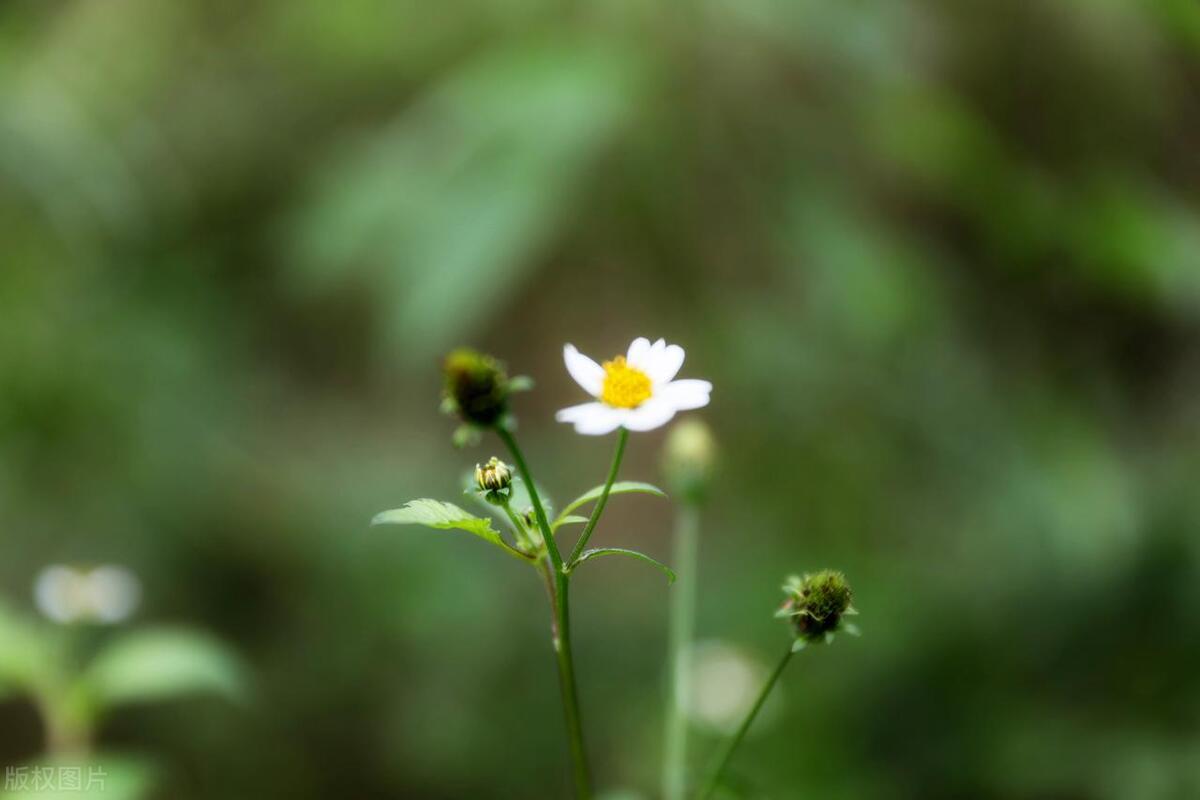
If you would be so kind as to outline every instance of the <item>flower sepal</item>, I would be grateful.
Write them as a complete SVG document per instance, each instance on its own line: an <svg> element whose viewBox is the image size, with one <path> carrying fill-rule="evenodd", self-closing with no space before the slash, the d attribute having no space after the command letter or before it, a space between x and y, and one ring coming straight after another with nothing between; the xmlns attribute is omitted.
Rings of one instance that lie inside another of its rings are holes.
<svg viewBox="0 0 1200 800"><path fill-rule="evenodd" d="M532 391L535 387L535 383L532 377L524 375L520 375L510 378L508 384L508 389L510 393L525 392Z"/></svg>

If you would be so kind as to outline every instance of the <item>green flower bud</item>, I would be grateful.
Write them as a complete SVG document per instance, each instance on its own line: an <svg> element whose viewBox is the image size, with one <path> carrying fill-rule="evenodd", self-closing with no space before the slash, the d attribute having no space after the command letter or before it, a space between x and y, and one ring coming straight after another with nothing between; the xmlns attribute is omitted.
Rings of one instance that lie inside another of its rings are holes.
<svg viewBox="0 0 1200 800"><path fill-rule="evenodd" d="M699 419L689 418L673 426L667 438L664 450L663 469L668 482L674 494L690 502L700 502L710 484L717 458L716 446L709 427Z"/></svg>
<svg viewBox="0 0 1200 800"><path fill-rule="evenodd" d="M858 614L851 604L852 592L841 571L824 570L817 573L789 577L783 588L788 597L777 616L790 618L800 644L832 640L834 633L843 630L857 635L857 628L845 622L843 617Z"/></svg>
<svg viewBox="0 0 1200 800"><path fill-rule="evenodd" d="M468 348L460 348L449 354L444 363L445 385L445 409L459 415L463 422L481 427L492 427L499 423L507 413L509 395L511 390L503 364L492 357Z"/></svg>
<svg viewBox="0 0 1200 800"><path fill-rule="evenodd" d="M477 489L484 492L493 492L510 489L512 480L512 472L510 467L496 457L492 457L485 465L476 465L475 478Z"/></svg>

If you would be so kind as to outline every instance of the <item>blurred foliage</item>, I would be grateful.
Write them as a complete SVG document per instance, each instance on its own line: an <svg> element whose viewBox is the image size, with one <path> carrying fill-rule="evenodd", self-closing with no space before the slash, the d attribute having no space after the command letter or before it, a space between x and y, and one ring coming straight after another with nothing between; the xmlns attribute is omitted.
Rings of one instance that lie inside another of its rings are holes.
<svg viewBox="0 0 1200 800"><path fill-rule="evenodd" d="M1200 795L1200 554L1195 476L1200 465L1200 7L1190 0L742 2L414 2L11 0L0 8L0 580L9 603L26 603L33 574L49 561L118 561L142 575L149 622L198 624L234 642L252 664L259 696L251 707L124 708L105 720L99 745L161 757L164 797L552 797L564 794L562 743L542 590L527 572L466 536L399 536L366 526L373 512L419 496L456 498L460 473L497 445L456 453L437 410L439 355L470 340L539 382L514 404L534 469L556 497L572 497L602 477L608 447L552 423L552 411L578 399L559 361L562 342L615 353L634 335L665 336L689 348L685 374L714 381L710 420L723 457L703 535L699 633L773 655L782 633L771 615L784 574L835 565L853 579L865 637L809 654L785 680L783 711L751 735L733 766L750 797L1183 799ZM573 604L588 741L608 788L656 785L665 590L654 571L614 558L578 580ZM593 543L630 543L662 559L670 511L646 497L615 500ZM0 704L0 761L25 763L42 739L27 705ZM636 436L622 478L657 481L660 436ZM34 648L0 649L0 660L40 664Z"/></svg>
<svg viewBox="0 0 1200 800"><path fill-rule="evenodd" d="M120 706L206 695L242 701L248 692L244 666L225 646L212 638L186 628L142 629L105 636L88 624L68 626L27 620L0 606L0 701L17 697L33 705L42 719L44 757L31 764L9 765L0 797L55 797L84 794L97 797L140 798L149 796L156 775L150 759L90 753L97 727Z"/></svg>
<svg viewBox="0 0 1200 800"><path fill-rule="evenodd" d="M141 800L152 790L155 773L153 768L145 762L125 757L105 757L100 759L92 758L82 765L76 757L31 766L25 765L13 768L11 780L14 786L0 792L0 797L16 800L66 800L84 798L103 798L107 800ZM68 777L62 778L64 768Z"/></svg>

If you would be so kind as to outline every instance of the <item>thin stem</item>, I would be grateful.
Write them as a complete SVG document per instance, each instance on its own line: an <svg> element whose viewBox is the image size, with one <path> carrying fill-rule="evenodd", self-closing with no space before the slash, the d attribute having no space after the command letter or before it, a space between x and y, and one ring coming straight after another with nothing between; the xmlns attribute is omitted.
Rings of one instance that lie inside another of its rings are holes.
<svg viewBox="0 0 1200 800"><path fill-rule="evenodd" d="M737 731L725 747L719 759L709 774L704 786L696 796L696 800L706 800L716 788L723 773L734 752L741 742L774 686L793 655L792 646L790 642L788 649L766 683L753 706L750 710Z"/></svg>
<svg viewBox="0 0 1200 800"><path fill-rule="evenodd" d="M562 562L545 510L526 462L511 432L500 426L495 430L510 452L526 485L547 550L548 568L547 585L553 611L552 620L552 644L556 654L563 707L573 768L573 776L577 799L590 800L592 795L590 777L583 737L581 715L574 669L570 632L569 597L568 576L563 573Z"/></svg>
<svg viewBox="0 0 1200 800"><path fill-rule="evenodd" d="M551 527L526 462L511 432L504 427L497 427L496 432L510 452L521 476L526 485L539 527L541 529L551 563L557 572L561 572L562 564L562 559L553 536Z"/></svg>
<svg viewBox="0 0 1200 800"><path fill-rule="evenodd" d="M56 758L79 757L86 756L90 748L91 738L90 726L85 716L78 709L72 708L69 698L60 696L56 698L42 698L38 704L41 712L46 734L45 748L48 754Z"/></svg>
<svg viewBox="0 0 1200 800"><path fill-rule="evenodd" d="M536 550L532 543L524 522L512 509L510 504L506 498L500 505L514 527L515 531L514 535L521 548L522 546L532 551Z"/></svg>
<svg viewBox="0 0 1200 800"><path fill-rule="evenodd" d="M663 800L681 800L685 796L687 777L687 745L688 723L684 710L691 694L690 646L694 635L694 625L699 519L699 508L693 503L685 502L677 513L672 552L672 561L678 577L669 599L668 640L668 691L664 741Z"/></svg>
<svg viewBox="0 0 1200 800"><path fill-rule="evenodd" d="M580 706L574 668L570 634L569 585L568 579L559 568L554 577L556 592L557 637L554 641L560 676L560 685L574 769L573 774L577 797L581 800L589 800L591 793L590 775L584 743Z"/></svg>
<svg viewBox="0 0 1200 800"><path fill-rule="evenodd" d="M502 508L513 525L514 529L515 535L520 536L524 534L525 528L523 522L511 508L510 504L507 500L500 504Z"/></svg>
<svg viewBox="0 0 1200 800"><path fill-rule="evenodd" d="M628 438L628 430L623 427L619 429L617 444L607 479L602 492L596 502L588 522L580 536L567 562L567 570L571 569L583 551L602 514L619 469Z"/></svg>

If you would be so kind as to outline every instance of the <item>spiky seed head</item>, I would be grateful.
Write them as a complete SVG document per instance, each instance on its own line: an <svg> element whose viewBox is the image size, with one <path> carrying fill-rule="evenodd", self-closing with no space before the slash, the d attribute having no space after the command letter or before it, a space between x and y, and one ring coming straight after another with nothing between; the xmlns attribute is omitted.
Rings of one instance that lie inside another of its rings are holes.
<svg viewBox="0 0 1200 800"><path fill-rule="evenodd" d="M831 570L824 570L801 577L791 576L783 587L787 597L780 611L779 615L790 619L797 637L807 642L816 642L826 640L843 627L843 617L856 613L851 604L852 591L842 572Z"/></svg>

